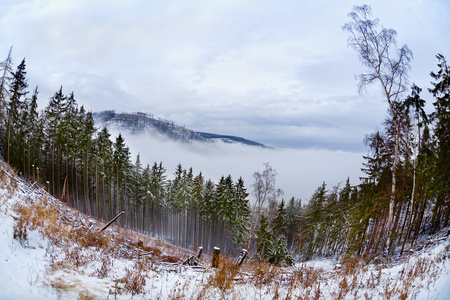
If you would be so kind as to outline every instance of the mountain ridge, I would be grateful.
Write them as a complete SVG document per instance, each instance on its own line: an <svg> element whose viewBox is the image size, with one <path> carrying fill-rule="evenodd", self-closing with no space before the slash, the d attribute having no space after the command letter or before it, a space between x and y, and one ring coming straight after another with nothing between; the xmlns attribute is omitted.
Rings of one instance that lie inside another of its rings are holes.
<svg viewBox="0 0 450 300"><path fill-rule="evenodd" d="M185 143L189 143L193 141L202 142L215 142L219 140L225 143L237 143L249 146L252 146L264 148L273 148L263 144L237 136L203 132L191 130L183 126L178 125L173 121L160 118L155 118L153 114L138 112L117 112L113 110L106 110L108 111L94 112L92 113L94 120L96 126L105 126L109 129L129 130L131 132L136 134L146 132L154 136L157 136L163 139L168 139Z"/></svg>

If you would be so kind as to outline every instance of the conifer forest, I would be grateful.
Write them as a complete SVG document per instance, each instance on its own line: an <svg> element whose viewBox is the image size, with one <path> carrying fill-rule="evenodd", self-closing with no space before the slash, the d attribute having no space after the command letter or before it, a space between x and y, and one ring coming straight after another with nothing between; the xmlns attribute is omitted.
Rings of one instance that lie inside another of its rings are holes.
<svg viewBox="0 0 450 300"><path fill-rule="evenodd" d="M379 101L388 111L387 118L376 132L367 133L364 141L369 150L361 167L365 175L357 185L352 185L343 173L344 184L329 187L325 182L318 186L310 199L282 198L282 192L275 187L276 172L267 162L262 170L254 173L254 182L246 183L241 179L223 175L217 183L181 164L174 170L166 170L163 162L142 162L139 156L133 158L122 135L113 138L106 128L95 128L91 111L86 111L76 97L76 92L66 92L61 86L48 101L47 107L38 108L39 88L28 86L26 60L14 65L12 49L0 65L0 155L23 176L41 186L65 203L101 220L108 221L124 210L125 215L117 221L121 225L186 248L195 249L201 246L210 254L215 246L233 256L238 254L242 248L249 249L256 259L279 265L291 265L294 260L305 260L319 256L358 256L370 259L395 253L401 255L422 235L433 233L450 225L450 66L442 54L436 54L436 66L430 66L430 86L404 85L412 53L407 47L386 51L390 47L395 47L395 31L379 28L377 22L367 22L371 16L368 7L359 7L350 14L351 21L343 27L349 34L349 46L355 50L368 71L359 77L360 86L371 84L381 87L385 99ZM422 96L427 93L433 100L430 113L425 110L426 103Z"/></svg>

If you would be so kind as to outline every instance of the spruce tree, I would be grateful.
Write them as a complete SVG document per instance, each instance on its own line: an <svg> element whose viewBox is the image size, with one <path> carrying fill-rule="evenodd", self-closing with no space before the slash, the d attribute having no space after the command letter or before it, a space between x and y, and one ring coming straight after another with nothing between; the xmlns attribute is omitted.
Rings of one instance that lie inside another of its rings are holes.
<svg viewBox="0 0 450 300"><path fill-rule="evenodd" d="M438 230L441 226L445 227L449 224L450 212L450 122L450 69L445 58L442 54L437 54L439 70L430 74L434 81L430 90L436 100L433 104L436 110L430 115L435 125L434 133L435 139L436 166L434 171L435 177L433 184L433 191L436 198L436 202L433 211L433 231Z"/></svg>
<svg viewBox="0 0 450 300"><path fill-rule="evenodd" d="M114 192L114 207L113 211L115 215L125 208L124 201L125 196L127 191L126 187L127 181L127 177L130 166L129 157L129 151L125 144L124 137L119 133L113 146L113 162Z"/></svg>
<svg viewBox="0 0 450 300"><path fill-rule="evenodd" d="M250 214L251 212L248 197L249 195L246 190L244 184L242 177L241 176L235 184L235 200L234 198L235 206L235 217L233 220L233 235L234 243L237 245L244 243L247 236L248 231Z"/></svg>
<svg viewBox="0 0 450 300"><path fill-rule="evenodd" d="M13 76L10 88L10 95L11 95L8 107L7 115L6 136L6 144L5 148L6 152L5 158L8 163L11 161L14 165L19 165L19 157L17 157L17 149L21 149L23 142L18 134L20 127L20 121L23 113L25 102L24 96L28 93L27 88L28 86L26 76L26 66L25 59L23 59ZM14 148L16 151L12 151Z"/></svg>
<svg viewBox="0 0 450 300"><path fill-rule="evenodd" d="M255 241L256 243L256 250L257 258L262 261L269 261L273 257L274 253L274 247L273 236L266 217L263 213L260 218L259 225L260 225L256 233Z"/></svg>
<svg viewBox="0 0 450 300"><path fill-rule="evenodd" d="M23 119L22 126L25 126L26 138L27 155L26 162L26 174L31 175L33 171L32 166L39 166L40 146L42 143L42 129L40 125L37 101L38 97L38 87L36 86L29 104L28 109L26 115Z"/></svg>
<svg viewBox="0 0 450 300"><path fill-rule="evenodd" d="M293 196L289 201L286 207L286 229L287 233L286 238L287 238L288 248L293 251L295 241L300 227L299 220L302 213L301 199L296 200Z"/></svg>
<svg viewBox="0 0 450 300"><path fill-rule="evenodd" d="M285 265L290 266L294 264L294 260L291 255L287 249L287 241L285 236L283 234L277 241L274 246L273 251L272 257L270 257L269 262L273 263L277 265Z"/></svg>
<svg viewBox="0 0 450 300"><path fill-rule="evenodd" d="M282 236L286 236L287 234L287 223L286 221L287 217L285 207L284 198L280 203L277 208L277 214L274 220L273 221L272 228L275 240Z"/></svg>
<svg viewBox="0 0 450 300"><path fill-rule="evenodd" d="M104 219L112 219L112 215L111 194L113 170L112 166L113 144L110 138L110 134L105 126L97 134L94 143L94 155L96 175L96 196L99 215Z"/></svg>

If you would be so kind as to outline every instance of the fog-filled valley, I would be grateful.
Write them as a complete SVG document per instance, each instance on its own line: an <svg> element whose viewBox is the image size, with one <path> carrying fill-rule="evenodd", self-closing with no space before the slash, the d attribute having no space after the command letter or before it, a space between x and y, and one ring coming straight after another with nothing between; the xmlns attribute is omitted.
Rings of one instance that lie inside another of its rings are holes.
<svg viewBox="0 0 450 300"><path fill-rule="evenodd" d="M162 162L167 171L168 177L172 177L177 165L181 164L186 169L193 168L194 175L201 172L205 177L217 182L222 175L231 175L235 180L242 176L249 193L253 182L253 173L263 169L263 164L268 162L277 171L276 186L284 191L283 197L287 200L292 197L301 198L303 203L306 203L316 189L324 182L331 188L346 181L348 176L352 184L359 184L359 178L364 174L360 171L365 153L359 153L339 151L334 151L326 149L277 149L263 148L233 143L226 143L219 141L211 143L194 142L186 143L178 142L153 136L145 132L137 134L124 130L111 129L112 136L116 136L121 132L132 154L134 160L139 152L142 164L150 164Z"/></svg>

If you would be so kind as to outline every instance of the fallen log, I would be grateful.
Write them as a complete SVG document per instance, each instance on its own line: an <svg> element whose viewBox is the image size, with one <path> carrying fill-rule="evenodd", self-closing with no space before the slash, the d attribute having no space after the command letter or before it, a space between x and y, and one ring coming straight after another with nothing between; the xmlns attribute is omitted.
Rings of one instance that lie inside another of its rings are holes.
<svg viewBox="0 0 450 300"><path fill-rule="evenodd" d="M120 217L124 214L126 213L123 211L120 213L114 218L109 222L102 228L97 232L97 235L101 233L105 230Z"/></svg>
<svg viewBox="0 0 450 300"><path fill-rule="evenodd" d="M202 247L199 247L198 251L196 256L190 256L183 260L182 265L197 266L202 266L202 265L199 260L201 256L203 249Z"/></svg>

